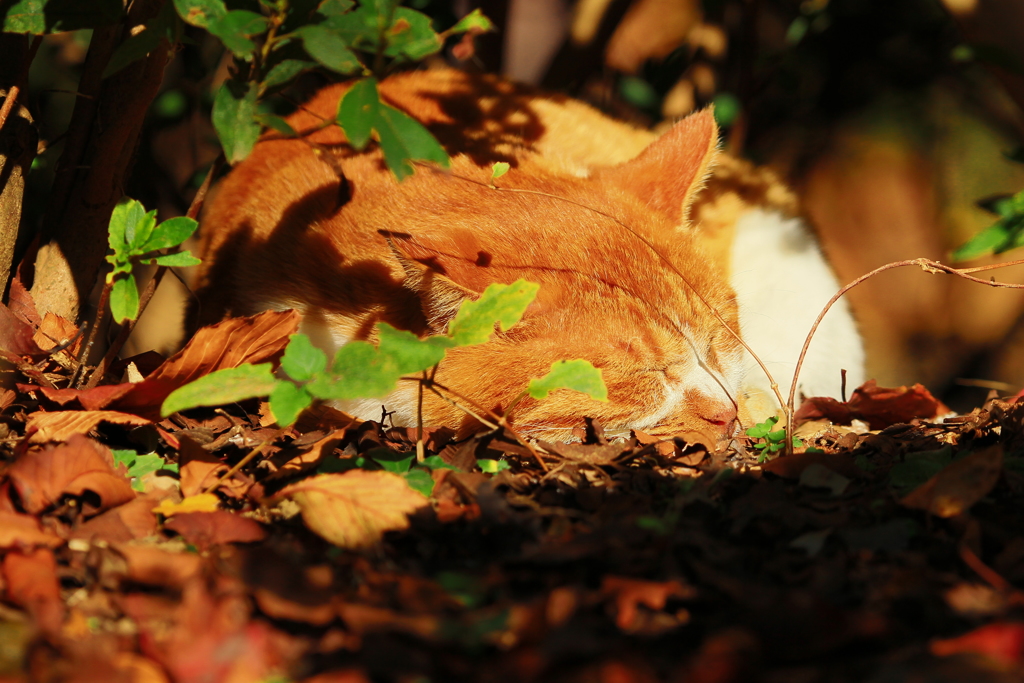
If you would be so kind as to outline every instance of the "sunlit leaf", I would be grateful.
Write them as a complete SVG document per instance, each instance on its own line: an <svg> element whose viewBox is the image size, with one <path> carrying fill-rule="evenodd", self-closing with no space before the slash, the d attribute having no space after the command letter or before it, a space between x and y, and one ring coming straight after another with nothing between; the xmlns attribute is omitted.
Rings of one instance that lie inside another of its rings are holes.
<svg viewBox="0 0 1024 683"><path fill-rule="evenodd" d="M285 381L278 381L269 395L270 407L278 426L291 426L301 413L312 404L313 398L305 389Z"/></svg>
<svg viewBox="0 0 1024 683"><path fill-rule="evenodd" d="M109 304L113 319L118 323L122 323L126 320L133 320L138 316L139 300L139 295L134 275L128 274L114 279L109 298Z"/></svg>
<svg viewBox="0 0 1024 683"><path fill-rule="evenodd" d="M140 260L145 263L168 267L189 267L198 265L203 261L193 256L188 250L180 252L158 256Z"/></svg>
<svg viewBox="0 0 1024 683"><path fill-rule="evenodd" d="M483 14L481 10L477 8L465 16L446 32L452 34L464 33L468 31L483 32L488 32L494 29L493 22Z"/></svg>
<svg viewBox="0 0 1024 683"><path fill-rule="evenodd" d="M198 227L198 222L191 218L180 216L165 221L156 226L146 241L140 245L139 252L144 253L180 245L194 233Z"/></svg>
<svg viewBox="0 0 1024 683"><path fill-rule="evenodd" d="M320 349L314 346L305 334L294 334L291 339L281 359L281 368L294 380L300 382L308 381L326 369L327 363L326 354Z"/></svg>
<svg viewBox="0 0 1024 683"><path fill-rule="evenodd" d="M430 18L420 12L407 8L401 7L396 9L393 22L384 36L387 42L385 54L392 57L403 56L413 61L418 61L439 51L443 45L438 35L433 29Z"/></svg>
<svg viewBox="0 0 1024 683"><path fill-rule="evenodd" d="M203 493L196 495L187 497L177 503L174 502L170 499L163 499L159 505L152 509L153 513L162 515L169 517L179 513L202 512L212 512L219 509L219 499L214 493Z"/></svg>
<svg viewBox="0 0 1024 683"><path fill-rule="evenodd" d="M164 401L161 408L161 414L165 417L179 411L202 406L217 406L231 403L250 398L270 395L277 381L274 377L269 362L257 365L245 364L211 373L173 391Z"/></svg>
<svg viewBox="0 0 1024 683"><path fill-rule="evenodd" d="M495 321L499 322L502 330L506 331L518 322L536 295L540 285L521 279L507 285L497 283L489 285L478 300L464 302L448 328L448 335L460 346L479 344L486 342L494 331Z"/></svg>
<svg viewBox="0 0 1024 683"><path fill-rule="evenodd" d="M564 360L555 362L550 372L542 378L530 380L528 392L535 399L545 399L551 391L558 389L568 389L586 394L597 401L607 401L607 390L602 378L601 371L585 360L578 359L569 361Z"/></svg>

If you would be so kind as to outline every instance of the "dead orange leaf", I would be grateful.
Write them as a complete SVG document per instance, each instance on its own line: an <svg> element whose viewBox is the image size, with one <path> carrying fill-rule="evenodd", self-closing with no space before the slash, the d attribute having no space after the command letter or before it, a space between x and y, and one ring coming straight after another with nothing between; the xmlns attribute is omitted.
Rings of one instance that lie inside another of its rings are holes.
<svg viewBox="0 0 1024 683"><path fill-rule="evenodd" d="M60 595L56 562L52 551L48 548L40 548L30 551L12 551L6 554L2 563L2 572L8 600L25 608L34 618L36 622L45 632L56 633L59 629L64 616L64 605Z"/></svg>
<svg viewBox="0 0 1024 683"><path fill-rule="evenodd" d="M62 545L64 541L53 533L43 530L39 522L35 517L8 511L0 510L0 548L5 549L17 547L25 547L38 545L52 547Z"/></svg>
<svg viewBox="0 0 1024 683"><path fill-rule="evenodd" d="M1017 622L999 622L986 625L954 638L933 640L928 647L935 656L947 656L960 653L975 653L984 655L1008 666L1016 666L1024 663L1024 624Z"/></svg>
<svg viewBox="0 0 1024 683"><path fill-rule="evenodd" d="M87 435L101 422L137 426L151 423L148 419L135 415L114 411L101 410L97 411L73 411L35 412L29 415L26 426L29 442L34 444L65 441L75 434Z"/></svg>
<svg viewBox="0 0 1024 683"><path fill-rule="evenodd" d="M324 474L304 480L283 489L277 496L290 498L298 504L307 527L334 544L348 548L366 547L377 543L385 532L409 528L408 514L428 504L427 498L413 489L398 475L382 471L353 470L340 474Z"/></svg>
<svg viewBox="0 0 1024 683"><path fill-rule="evenodd" d="M210 512L197 512L179 513L164 523L164 527L178 533L189 543L196 546L201 550L205 550L213 545L238 542L255 542L265 539L266 533L259 523L246 517L223 510L217 510Z"/></svg>
<svg viewBox="0 0 1024 683"><path fill-rule="evenodd" d="M175 502L165 499L156 507L152 509L154 513L163 515L169 517L180 513L203 512L211 512L216 511L219 507L219 500L216 495L209 493L204 493L187 497L179 502Z"/></svg>
<svg viewBox="0 0 1024 683"><path fill-rule="evenodd" d="M930 479L904 497L900 503L906 507L924 510L940 517L946 518L955 516L967 510L990 492L997 482L1002 472L1003 456L1003 444L996 444L975 451L964 457L949 464Z"/></svg>
<svg viewBox="0 0 1024 683"><path fill-rule="evenodd" d="M8 471L8 475L27 513L37 514L57 503L63 495L80 496L90 490L100 498L99 506L94 506L87 500L82 507L88 517L135 499L136 495L127 478L120 474L114 469L112 456L106 447L82 435L74 435L66 443L27 453L17 460Z"/></svg>
<svg viewBox="0 0 1024 683"><path fill-rule="evenodd" d="M615 603L616 623L621 630L629 630L635 622L638 605L643 605L652 610L661 611L670 597L682 598L693 597L695 591L676 581L657 582L610 575L603 578L601 594Z"/></svg>

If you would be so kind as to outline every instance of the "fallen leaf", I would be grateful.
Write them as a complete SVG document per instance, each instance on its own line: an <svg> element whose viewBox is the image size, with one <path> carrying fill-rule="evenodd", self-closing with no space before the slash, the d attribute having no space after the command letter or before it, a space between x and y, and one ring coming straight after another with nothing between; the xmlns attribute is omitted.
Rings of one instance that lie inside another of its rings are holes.
<svg viewBox="0 0 1024 683"><path fill-rule="evenodd" d="M172 552L153 546L125 544L117 546L116 550L127 561L126 579L138 584L158 586L164 589L178 590L185 586L190 580L200 575L203 565L203 559L194 553L184 552Z"/></svg>
<svg viewBox="0 0 1024 683"><path fill-rule="evenodd" d="M21 548L39 545L50 547L55 547L63 544L63 540L51 532L43 530L38 520L32 516L4 510L0 510L0 549Z"/></svg>
<svg viewBox="0 0 1024 683"><path fill-rule="evenodd" d="M948 408L937 399L922 385L916 384L910 387L886 388L878 387L874 380L870 380L854 391L848 402L844 403L828 397L815 397L806 399L795 415L795 421L802 422L810 420L827 419L835 423L849 425L854 418L866 421L872 430L880 430L897 423L907 423L915 419L931 419L949 412Z"/></svg>
<svg viewBox="0 0 1024 683"><path fill-rule="evenodd" d="M615 604L616 624L623 631L630 631L636 622L639 604L655 611L663 610L670 597L682 599L695 597L695 589L685 586L676 580L661 582L649 581L611 575L606 575L602 581L601 594Z"/></svg>
<svg viewBox="0 0 1024 683"><path fill-rule="evenodd" d="M1024 622L997 622L981 627L955 638L932 640L929 646L931 653L937 656L948 656L960 653L974 653L983 655L1009 666L1018 666L1024 663Z"/></svg>
<svg viewBox="0 0 1024 683"><path fill-rule="evenodd" d="M66 443L26 453L9 468L8 475L21 500L22 505L28 513L37 514L56 504L63 495L81 496L89 490L100 498L99 506L95 506L87 499L82 507L87 517L135 499L136 495L127 478L114 470L112 455L106 447L82 435L74 435Z"/></svg>
<svg viewBox="0 0 1024 683"><path fill-rule="evenodd" d="M114 411L63 411L45 412L37 411L29 415L26 425L29 443L33 444L65 441L75 434L86 435L102 422L134 426L150 424L148 419L135 415Z"/></svg>
<svg viewBox="0 0 1024 683"><path fill-rule="evenodd" d="M258 522L234 513L222 510L217 510L210 512L179 512L164 523L163 527L179 534L189 543L196 546L201 550L205 550L214 545L241 542L254 542L262 540L266 537L266 532Z"/></svg>
<svg viewBox="0 0 1024 683"><path fill-rule="evenodd" d="M164 500L156 507L151 510L155 513L170 517L176 514L196 512L212 512L218 510L219 506L219 499L214 493L202 493L184 498L182 501L176 503L169 500Z"/></svg>
<svg viewBox="0 0 1024 683"><path fill-rule="evenodd" d="M3 558L2 571L6 586L6 599L25 608L33 617L36 623L46 632L57 634L64 616L64 606L60 593L56 562L52 550L44 547L29 551L11 551Z"/></svg>
<svg viewBox="0 0 1024 683"><path fill-rule="evenodd" d="M134 500L105 512L77 527L71 534L72 538L111 543L122 543L156 534L160 528L156 516L152 511L162 494L156 493L139 496Z"/></svg>
<svg viewBox="0 0 1024 683"><path fill-rule="evenodd" d="M113 402L113 408L159 420L160 405L173 390L220 369L233 368L245 363L256 364L276 359L283 353L291 335L297 331L300 317L294 310L284 311L267 311L251 317L234 318L200 329L184 348L161 365L142 382L129 385L133 389Z"/></svg>
<svg viewBox="0 0 1024 683"><path fill-rule="evenodd" d="M972 452L968 455L951 463L926 482L906 495L900 502L905 507L924 510L939 517L947 518L955 516L967 510L990 492L997 482L1002 472L1003 458L1003 444L996 444Z"/></svg>
<svg viewBox="0 0 1024 683"><path fill-rule="evenodd" d="M0 349L16 356L45 355L45 353L33 339L35 332L31 325L22 320L4 305L0 303Z"/></svg>
<svg viewBox="0 0 1024 683"><path fill-rule="evenodd" d="M341 474L327 474L316 476L286 487L276 496L291 498L299 507L304 521L311 530L340 547L353 548L372 546L380 540L384 532L409 528L408 514L428 504L428 499L408 486L402 477L388 472L378 471L352 470Z"/></svg>
<svg viewBox="0 0 1024 683"><path fill-rule="evenodd" d="M78 332L78 327L73 323L62 317L51 312L47 312L39 325L33 339L39 347L48 350L64 344L71 340ZM84 338L80 336L61 353L66 355L70 360L78 357Z"/></svg>

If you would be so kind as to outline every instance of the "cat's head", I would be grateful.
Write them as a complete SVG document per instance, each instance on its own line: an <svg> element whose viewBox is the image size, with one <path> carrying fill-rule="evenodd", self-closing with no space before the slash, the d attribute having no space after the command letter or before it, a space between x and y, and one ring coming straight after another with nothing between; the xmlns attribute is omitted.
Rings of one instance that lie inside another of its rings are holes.
<svg viewBox="0 0 1024 683"><path fill-rule="evenodd" d="M480 294L489 283L525 279L540 283L539 294L519 324L482 345L449 350L436 380L486 408L503 410L523 391L530 379L546 374L554 361L582 358L600 368L609 391L607 404L574 392L557 390L542 402L527 398L516 406L512 421L523 433L549 439L567 439L586 415L597 418L609 429L637 429L664 436L696 431L712 442L733 430L741 378L741 346L721 321L739 332L735 298L722 271L698 248L687 220L688 207L701 187L717 147L717 128L710 110L685 118L633 161L579 178L549 173L527 155L498 183L502 190L489 189L487 170L456 157L451 175L421 174L406 183L426 183L432 196L428 215L411 219L405 232L388 234L389 245L407 273L407 286L418 292L432 330L441 334L461 303ZM473 420L451 404L434 398L423 407L427 424L469 423ZM405 386L388 403L404 420L415 407L414 388Z"/></svg>

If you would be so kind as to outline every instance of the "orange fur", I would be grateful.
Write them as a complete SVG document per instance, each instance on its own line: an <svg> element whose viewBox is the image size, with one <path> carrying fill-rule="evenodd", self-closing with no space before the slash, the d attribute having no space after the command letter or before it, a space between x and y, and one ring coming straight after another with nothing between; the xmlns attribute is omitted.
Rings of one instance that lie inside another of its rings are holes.
<svg viewBox="0 0 1024 683"><path fill-rule="evenodd" d="M395 182L374 145L361 154L350 149L338 127L320 129L299 140L270 135L225 179L204 214L199 323L270 308L298 308L314 341L329 350L351 339L374 339L373 325L381 320L420 335L442 333L458 305L493 283L526 278L542 286L520 325L482 345L451 350L441 365L436 380L489 408L507 406L533 377L544 375L555 360L585 358L602 370L611 401L602 404L563 390L540 402L527 399L517 406L513 421L525 434L565 439L586 414L614 429L636 428L664 436L693 430L716 438L733 430L740 384L740 346L693 291L693 287L738 331L737 308L720 259L711 259L686 217L716 155L717 130L710 112L695 113L636 155L650 135L608 120L582 104L490 78L444 71L407 73L381 83L382 97L427 125L453 158L450 172L421 166L406 182ZM415 423L415 386L405 382L388 398L342 406L364 417L378 417L383 402L400 423ZM309 131L335 112L346 85L327 87L288 121L299 131ZM451 404L427 395L423 420L430 425L468 426L465 415ZM501 160L513 166L498 182L502 190L489 189L491 166ZM341 165L344 185L332 167ZM317 157L334 154L333 165ZM664 259L685 276L685 284Z"/></svg>

